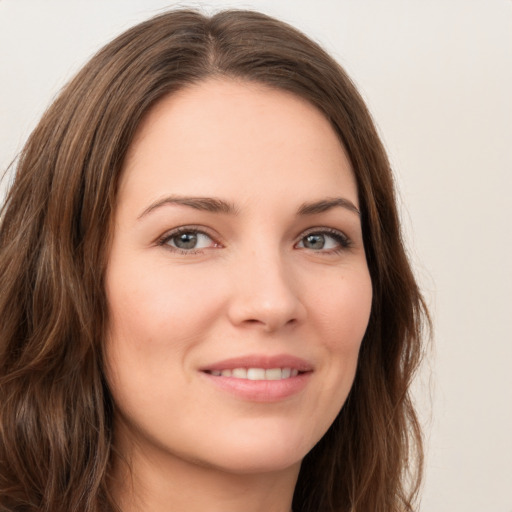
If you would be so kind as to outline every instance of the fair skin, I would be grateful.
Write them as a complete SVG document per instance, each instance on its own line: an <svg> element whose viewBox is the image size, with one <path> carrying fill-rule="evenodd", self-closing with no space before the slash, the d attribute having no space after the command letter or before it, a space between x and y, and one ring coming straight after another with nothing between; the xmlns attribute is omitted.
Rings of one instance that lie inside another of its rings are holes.
<svg viewBox="0 0 512 512"><path fill-rule="evenodd" d="M114 466L113 491L123 511L289 512L301 461L327 430L344 404L354 378L360 344L369 319L372 289L364 252L356 182L346 153L326 118L307 102L291 94L259 85L213 78L160 100L141 124L126 158L119 189L114 234L105 278L110 320L106 345L106 373L116 407L114 445L131 467L119 462Z"/></svg>

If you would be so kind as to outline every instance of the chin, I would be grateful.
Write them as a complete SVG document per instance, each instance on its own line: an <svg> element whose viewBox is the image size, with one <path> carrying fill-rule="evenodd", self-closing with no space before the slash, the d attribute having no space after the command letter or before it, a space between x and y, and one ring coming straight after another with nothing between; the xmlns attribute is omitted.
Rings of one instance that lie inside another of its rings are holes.
<svg viewBox="0 0 512 512"><path fill-rule="evenodd" d="M280 472L289 469L298 471L304 455L298 456L298 453L262 453L260 452L256 454L251 451L247 452L243 452L229 457L216 457L214 462L206 465L213 467L226 473L245 475Z"/></svg>
<svg viewBox="0 0 512 512"><path fill-rule="evenodd" d="M289 436L265 436L254 439L247 439L229 440L229 443L212 443L212 448L206 458L210 461L210 465L215 466L227 472L242 474L267 473L284 470L288 468L299 468L302 460L315 444L317 440L308 442L303 438L295 440Z"/></svg>

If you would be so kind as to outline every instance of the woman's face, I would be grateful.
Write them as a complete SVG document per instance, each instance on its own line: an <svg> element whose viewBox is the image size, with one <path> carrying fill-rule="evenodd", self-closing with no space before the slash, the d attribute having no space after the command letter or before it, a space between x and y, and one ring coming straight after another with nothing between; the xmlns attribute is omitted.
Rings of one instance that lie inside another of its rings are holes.
<svg viewBox="0 0 512 512"><path fill-rule="evenodd" d="M106 346L107 377L116 406L117 441L122 450L136 445L141 453L165 460L204 465L230 472L271 471L296 466L330 426L343 405L354 379L360 344L369 319L372 289L363 246L356 184L349 161L330 124L316 108L292 94L258 85L226 80L209 80L165 98L151 111L139 129L126 160L119 189L115 228L106 276L110 320Z"/></svg>

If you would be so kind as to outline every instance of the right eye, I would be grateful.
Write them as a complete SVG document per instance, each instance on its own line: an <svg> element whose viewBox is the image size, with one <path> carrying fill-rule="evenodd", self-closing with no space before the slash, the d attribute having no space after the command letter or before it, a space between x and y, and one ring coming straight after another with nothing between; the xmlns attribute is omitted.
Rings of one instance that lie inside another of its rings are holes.
<svg viewBox="0 0 512 512"><path fill-rule="evenodd" d="M214 242L210 236L203 232L196 229L186 228L180 228L178 229L166 234L160 241L160 245L169 247L183 253L194 253L210 247L216 247L219 245Z"/></svg>

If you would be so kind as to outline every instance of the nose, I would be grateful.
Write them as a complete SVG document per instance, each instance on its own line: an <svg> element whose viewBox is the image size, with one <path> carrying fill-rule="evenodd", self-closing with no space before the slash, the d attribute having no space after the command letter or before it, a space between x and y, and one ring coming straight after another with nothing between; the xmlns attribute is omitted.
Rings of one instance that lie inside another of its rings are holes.
<svg viewBox="0 0 512 512"><path fill-rule="evenodd" d="M254 253L250 256L244 257L235 274L235 282L228 310L228 315L233 325L258 328L265 332L274 332L285 326L297 324L304 320L306 316L306 309L299 292L298 282L293 277L291 270L282 260L277 253L268 258Z"/></svg>

